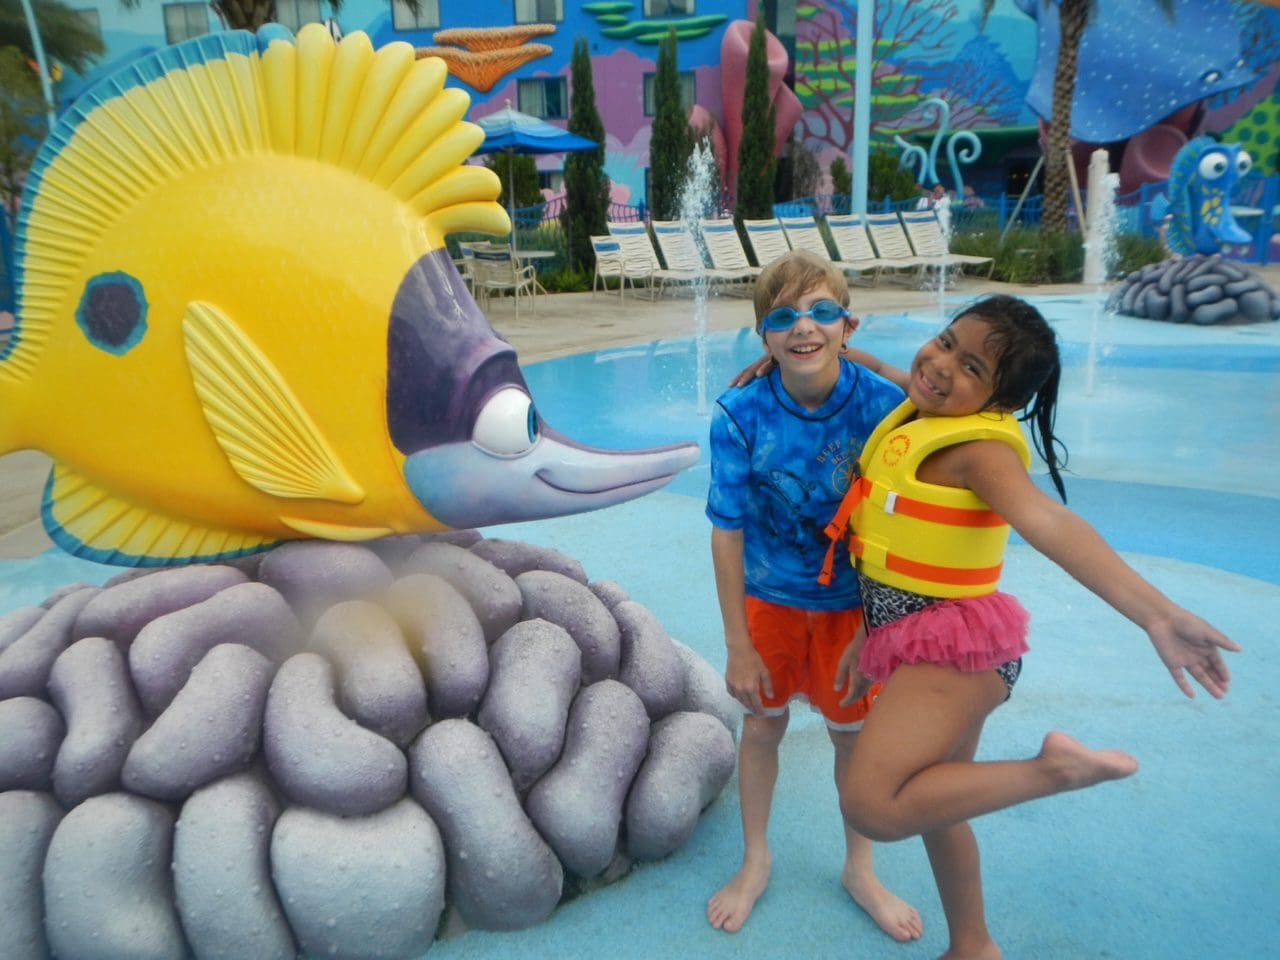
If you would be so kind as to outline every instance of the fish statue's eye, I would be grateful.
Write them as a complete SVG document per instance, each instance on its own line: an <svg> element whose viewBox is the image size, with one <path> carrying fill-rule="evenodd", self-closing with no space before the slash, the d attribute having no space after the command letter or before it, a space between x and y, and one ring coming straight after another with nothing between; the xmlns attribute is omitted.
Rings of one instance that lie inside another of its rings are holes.
<svg viewBox="0 0 1280 960"><path fill-rule="evenodd" d="M1225 154L1215 151L1202 157L1198 166L1198 172L1200 177L1206 180L1215 180L1224 175L1229 167L1229 163Z"/></svg>
<svg viewBox="0 0 1280 960"><path fill-rule="evenodd" d="M126 272L116 271L97 275L86 282L75 314L77 323L87 340L97 348L116 356L122 356L132 350L143 338L147 329L148 304L142 283Z"/></svg>
<svg viewBox="0 0 1280 960"><path fill-rule="evenodd" d="M1202 82L1210 85L1218 83L1222 78L1222 74L1220 70L1212 69L1203 74L1201 78Z"/></svg>
<svg viewBox="0 0 1280 960"><path fill-rule="evenodd" d="M514 388L506 388L499 391L486 402L476 419L472 432L472 443L494 456L511 457L524 455L530 451L538 439L538 418L536 410L529 396L521 390Z"/></svg>
<svg viewBox="0 0 1280 960"><path fill-rule="evenodd" d="M1238 174L1242 176L1246 174L1252 167L1252 159L1250 154L1246 151L1240 151L1236 159L1236 169Z"/></svg>

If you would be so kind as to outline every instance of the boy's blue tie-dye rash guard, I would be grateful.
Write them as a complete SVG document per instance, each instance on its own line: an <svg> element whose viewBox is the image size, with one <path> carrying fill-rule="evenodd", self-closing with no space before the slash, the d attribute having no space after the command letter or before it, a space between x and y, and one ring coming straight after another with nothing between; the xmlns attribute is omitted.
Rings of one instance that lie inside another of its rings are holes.
<svg viewBox="0 0 1280 960"><path fill-rule="evenodd" d="M823 532L842 500L865 442L879 421L904 399L901 389L866 369L842 360L839 379L828 401L818 410L808 411L786 393L778 370L741 388L731 388L716 401L710 428L711 482L705 514L717 528L744 531L745 593L769 602L812 610L842 610L859 604L858 586L845 543L838 544L832 585L825 587L816 583L829 542Z"/></svg>

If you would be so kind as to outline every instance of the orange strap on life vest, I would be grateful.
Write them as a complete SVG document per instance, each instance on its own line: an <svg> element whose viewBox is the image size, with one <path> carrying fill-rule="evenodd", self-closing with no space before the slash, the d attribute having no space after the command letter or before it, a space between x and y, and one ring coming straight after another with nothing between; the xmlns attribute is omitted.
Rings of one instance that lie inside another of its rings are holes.
<svg viewBox="0 0 1280 960"><path fill-rule="evenodd" d="M869 488L869 482L863 477L859 476L850 486L832 520L823 531L830 541L818 579L819 584L829 586L833 575L835 546L848 531L850 518Z"/></svg>

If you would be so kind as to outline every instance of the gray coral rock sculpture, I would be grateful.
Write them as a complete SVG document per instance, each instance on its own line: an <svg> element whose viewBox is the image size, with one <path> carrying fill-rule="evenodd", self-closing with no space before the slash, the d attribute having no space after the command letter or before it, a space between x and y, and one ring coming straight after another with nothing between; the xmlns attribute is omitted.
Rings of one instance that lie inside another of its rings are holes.
<svg viewBox="0 0 1280 960"><path fill-rule="evenodd" d="M1106 309L1124 315L1180 323L1188 322L1199 325L1258 322L1280 319L1280 298L1258 277L1238 264L1223 259L1220 254L1198 255L1151 264L1129 275L1109 296Z"/></svg>
<svg viewBox="0 0 1280 960"><path fill-rule="evenodd" d="M476 928L519 929L545 920L566 895L617 880L634 861L665 857L685 841L731 774L739 712L710 663L670 637L656 617L611 581L589 581L580 563L556 550L461 531L438 537L393 537L367 545L295 543L248 562L121 574L101 588L70 584L38 605L0 615L0 906L0 956L8 960L291 958L301 954L362 960L411 960L428 950L446 915Z"/></svg>

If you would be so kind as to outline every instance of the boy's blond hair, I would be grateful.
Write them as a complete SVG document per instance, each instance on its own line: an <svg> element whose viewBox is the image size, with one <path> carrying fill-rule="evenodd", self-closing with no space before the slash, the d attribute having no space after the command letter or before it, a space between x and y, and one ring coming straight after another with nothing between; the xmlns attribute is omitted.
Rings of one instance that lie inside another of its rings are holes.
<svg viewBox="0 0 1280 960"><path fill-rule="evenodd" d="M844 274L830 262L807 250L794 250L775 259L766 266L755 282L753 295L757 334L763 334L762 323L764 316L776 305L795 302L808 291L824 285L843 307L849 307L850 297L847 281Z"/></svg>

